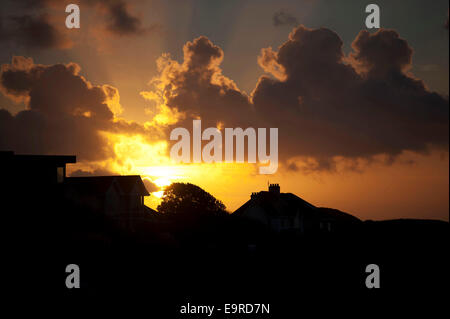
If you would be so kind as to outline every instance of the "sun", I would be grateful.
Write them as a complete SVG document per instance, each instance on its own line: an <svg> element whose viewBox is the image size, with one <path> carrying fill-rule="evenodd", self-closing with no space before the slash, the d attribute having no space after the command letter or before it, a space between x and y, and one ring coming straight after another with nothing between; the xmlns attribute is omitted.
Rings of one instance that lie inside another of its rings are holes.
<svg viewBox="0 0 450 319"><path fill-rule="evenodd" d="M163 197L164 193L164 191L156 191L158 192L154 192L151 194L159 199L161 199Z"/></svg>
<svg viewBox="0 0 450 319"><path fill-rule="evenodd" d="M166 187L172 184L171 177L162 177L155 179L153 182L160 188Z"/></svg>
<svg viewBox="0 0 450 319"><path fill-rule="evenodd" d="M165 188L173 183L177 179L181 177L175 174L177 174L175 167L165 166L155 166L151 167L144 167L141 169L142 175L147 176L151 179L154 184L159 188L159 190L151 193L155 198L160 199L163 197Z"/></svg>
<svg viewBox="0 0 450 319"><path fill-rule="evenodd" d="M172 184L171 178L169 177L162 177L153 181L153 183L157 185L162 190L154 192L151 194L158 198L162 198L162 195L163 197L165 187L166 187Z"/></svg>

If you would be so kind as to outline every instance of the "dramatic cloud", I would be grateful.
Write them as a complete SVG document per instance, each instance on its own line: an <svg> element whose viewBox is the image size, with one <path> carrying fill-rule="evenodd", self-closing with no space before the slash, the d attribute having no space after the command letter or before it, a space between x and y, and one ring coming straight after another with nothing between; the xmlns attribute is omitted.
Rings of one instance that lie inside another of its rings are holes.
<svg viewBox="0 0 450 319"><path fill-rule="evenodd" d="M392 160L404 151L425 152L436 148L448 151L448 124L449 112L448 99L430 90L410 73L413 50L395 31L381 29L375 33L361 31L353 42L351 54L345 55L342 50L342 41L336 33L327 29L309 29L301 25L292 31L287 40L276 50L269 48L262 49L257 61L268 75L261 76L250 96L240 90L231 79L223 75L220 66L224 57L222 49L203 36L185 44L183 49L184 59L181 64L164 54L157 62L159 75L151 80L152 91L142 92L143 97L155 101L160 111L147 126L117 118L122 110L117 89L107 85L95 86L82 77L78 64L39 65L24 57L14 57L12 63L1 66L0 91L12 100L26 103L27 109L14 115L6 110L0 110L0 148L14 150L18 153L77 154L82 161L99 161L113 158L117 151L105 135L110 133L140 135L136 143L165 139L172 128L181 126L191 128L193 119L201 118L203 127L277 127L279 131L279 153L281 162L290 170L333 170L338 162L346 161L351 168L355 160L370 160L379 155L383 155Z"/></svg>
<svg viewBox="0 0 450 319"><path fill-rule="evenodd" d="M421 152L427 150L431 144L436 147L448 147L448 100L427 90L422 81L414 78L406 72L411 67L412 51L406 41L400 38L396 32L388 30L381 30L373 34L362 30L353 43L353 51L348 59L342 51L342 41L337 34L327 29L310 29L300 26L291 33L288 40L279 48L273 63L281 66L285 71L285 80L276 80L266 77L261 78L253 94L253 102L257 112L264 114L264 118L273 119L270 124L280 128L282 151L287 157L297 155L316 158L318 166L333 167L335 157L358 158L366 158L381 154L395 156L406 150Z"/></svg>
<svg viewBox="0 0 450 319"><path fill-rule="evenodd" d="M0 78L0 91L13 100L25 102L28 108L14 115L4 109L0 109L0 149L8 149L20 153L67 154L76 154L81 161L98 161L115 157L114 149L103 133L138 134L145 136L149 140L158 136L152 128L133 122L128 122L115 117L113 111L119 109L117 105L119 97L117 89L108 85L98 86L93 85L79 74L80 67L75 63L47 65L34 64L32 60L20 56L12 58L12 64L6 64L1 67Z"/></svg>
<svg viewBox="0 0 450 319"><path fill-rule="evenodd" d="M234 124L239 123L248 125L248 119L251 114L249 98L241 93L234 82L222 74L219 66L223 58L223 50L212 44L210 40L205 37L200 37L191 42L187 42L184 48L184 62L180 64L172 60L166 54L158 60L158 67L161 74L152 80L151 84L162 89L156 92L143 92L142 95L159 103L163 103L177 113L188 114L189 116L183 116L185 122L178 122L176 126L183 125L192 126L192 118L202 117L204 125L216 126L219 122Z"/></svg>
<svg viewBox="0 0 450 319"><path fill-rule="evenodd" d="M82 0L81 2L87 5L97 7L98 13L104 15L106 22L106 30L110 33L119 36L126 36L143 35L149 32L157 30L160 26L157 24L153 24L147 27L144 27L140 18L131 13L129 2L122 0Z"/></svg>
<svg viewBox="0 0 450 319"><path fill-rule="evenodd" d="M297 18L281 9L280 11L275 12L272 18L273 24L275 26L294 26L298 25L298 22Z"/></svg>
<svg viewBox="0 0 450 319"><path fill-rule="evenodd" d="M338 160L355 161L361 159L371 159L378 155L386 155L391 159L405 151L426 152L431 148L448 149L448 99L428 90L422 81L409 74L413 51L405 40L400 38L396 32L382 29L372 34L362 30L353 43L353 52L346 57L342 50L342 41L336 33L327 29L310 29L300 26L292 31L287 41L276 51L269 48L263 49L258 60L263 69L273 76L261 76L250 98L239 90L233 81L223 75L219 66L224 56L222 51L204 36L187 43L184 48L184 61L180 64L165 55L158 61L160 75L151 82L159 89L145 93L149 96L157 96L170 108L184 114L184 120L175 125L191 127L193 118L201 118L204 127L220 124L226 127L279 127L280 158L293 169L306 165L305 169L334 169Z"/></svg>
<svg viewBox="0 0 450 319"><path fill-rule="evenodd" d="M112 2L108 3L109 17L110 21L108 25L108 30L114 33L119 35L140 34L144 33L145 29L142 27L141 22L138 18L131 15L128 11L126 3L121 1Z"/></svg>
<svg viewBox="0 0 450 319"><path fill-rule="evenodd" d="M353 60L353 66L359 66L358 70L364 72L369 72L371 77L377 77L384 79L391 74L403 74L410 69L412 61L412 55L413 51L406 41L399 38L398 34L392 30L386 30L372 35L366 31L361 32L352 45L355 52L350 55ZM389 48L389 50L385 50L385 46Z"/></svg>
<svg viewBox="0 0 450 319"><path fill-rule="evenodd" d="M28 48L47 49L66 49L71 47L73 43L71 41L66 35L51 24L49 20L49 16L45 14L37 15L33 15L25 14L25 15L10 17L3 24L0 31L3 41L11 42L19 46L24 46Z"/></svg>
<svg viewBox="0 0 450 319"><path fill-rule="evenodd" d="M15 1L10 1L12 6L19 8L25 14L15 17L9 17L3 20L8 20L8 27L3 26L3 35L0 25L0 33L2 36L2 40L8 40L16 44L23 45L28 47L45 49L50 48L65 49L71 47L73 44L63 30L59 30L56 26L56 24L51 22L48 15L44 13L50 8L61 10L67 5L58 0L24 0L19 2ZM93 7L96 9L96 14L103 17L105 25L103 29L114 35L121 36L127 36L142 35L157 30L160 26L157 24L153 24L147 27L143 27L141 19L131 13L130 5L124 0L80 0L79 5Z"/></svg>

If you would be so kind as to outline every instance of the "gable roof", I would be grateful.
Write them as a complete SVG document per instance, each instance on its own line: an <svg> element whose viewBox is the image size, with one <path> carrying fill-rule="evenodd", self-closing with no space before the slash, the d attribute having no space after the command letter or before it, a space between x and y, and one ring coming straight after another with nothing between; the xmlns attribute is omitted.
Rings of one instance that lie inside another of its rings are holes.
<svg viewBox="0 0 450 319"><path fill-rule="evenodd" d="M252 195L251 199L244 204L232 214L238 216L244 213L248 208L256 206L260 207L268 214L272 216L290 216L294 215L298 212L311 212L316 210L316 207L299 197L291 193L279 193L279 194L267 191L262 191Z"/></svg>
<svg viewBox="0 0 450 319"><path fill-rule="evenodd" d="M66 184L68 188L73 189L81 193L92 194L103 194L107 192L110 187L114 184L118 186L119 190L122 195L130 195L132 192L135 186L137 186L137 193L142 196L148 196L150 195L145 186L140 176L138 175L129 175L125 176L106 176L84 177L72 177L66 178Z"/></svg>

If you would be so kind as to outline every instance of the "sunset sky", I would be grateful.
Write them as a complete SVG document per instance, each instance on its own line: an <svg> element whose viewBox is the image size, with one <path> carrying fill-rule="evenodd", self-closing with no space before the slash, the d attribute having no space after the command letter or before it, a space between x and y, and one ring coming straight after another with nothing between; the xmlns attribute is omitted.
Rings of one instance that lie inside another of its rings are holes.
<svg viewBox="0 0 450 319"><path fill-rule="evenodd" d="M340 209L363 219L420 218L449 220L449 60L448 1L376 1L381 10L381 30L365 30L365 6L371 2L327 0L150 0L60 0L2 1L0 15L0 150L12 150L17 153L76 155L78 164L68 167L68 175L141 174L152 193L145 203L156 209L165 186L177 181L195 183L224 202L230 213L248 200L252 192L266 190L268 182L280 184L282 192L291 192L318 206ZM170 161L170 131L177 126L192 129L192 119L202 119L202 127L277 127L279 131L279 169L275 175L258 175L257 165L232 163L200 164L175 164ZM81 8L81 29L66 29L65 6L76 2Z"/></svg>

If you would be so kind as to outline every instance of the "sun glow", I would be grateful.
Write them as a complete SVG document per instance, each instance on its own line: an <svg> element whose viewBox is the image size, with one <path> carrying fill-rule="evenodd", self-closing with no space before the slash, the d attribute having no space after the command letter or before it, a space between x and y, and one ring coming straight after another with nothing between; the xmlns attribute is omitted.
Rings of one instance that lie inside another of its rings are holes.
<svg viewBox="0 0 450 319"><path fill-rule="evenodd" d="M163 178L159 178L153 181L156 185L160 187L164 187L169 186L172 182L170 178L169 178L161 177Z"/></svg>
<svg viewBox="0 0 450 319"><path fill-rule="evenodd" d="M155 196L159 199L161 199L163 197L164 191L156 191L158 192L154 192L151 194Z"/></svg>
<svg viewBox="0 0 450 319"><path fill-rule="evenodd" d="M175 182L188 182L200 186L221 200L226 201L228 196L234 197L241 194L235 184L237 180L248 181L248 177L256 175L256 166L251 164L225 163L202 163L180 164L175 163L170 159L168 150L169 146L168 142L163 140L152 141L139 134L133 135L116 134L103 132L102 134L114 151L114 155L108 159L100 162L78 163L69 169L69 173L78 169L93 172L97 169L107 170L113 174L124 175L139 175L144 179L149 179L158 189L145 198L145 204L150 207L155 208L160 204L166 187ZM241 186L252 188L247 181ZM256 178L259 184L265 182L259 182L260 178Z"/></svg>

